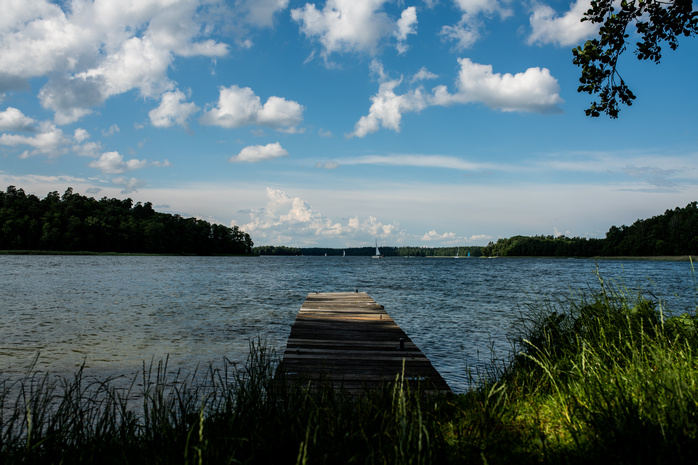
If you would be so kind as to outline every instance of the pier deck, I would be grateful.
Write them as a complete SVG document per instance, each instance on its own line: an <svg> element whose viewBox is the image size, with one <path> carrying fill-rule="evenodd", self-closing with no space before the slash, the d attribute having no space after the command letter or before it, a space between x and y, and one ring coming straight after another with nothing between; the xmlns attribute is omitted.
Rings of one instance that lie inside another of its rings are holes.
<svg viewBox="0 0 698 465"><path fill-rule="evenodd" d="M402 373L404 360L404 379L412 385L419 383L421 388L426 391L450 392L448 385L427 358L388 314L382 306L378 304L366 293L348 292L344 293L312 293L308 295L299 312L291 331L283 357L278 369L289 377L311 382L321 381L331 383L335 389L342 388L350 392L358 392L376 387L387 381L395 381L397 375Z"/></svg>

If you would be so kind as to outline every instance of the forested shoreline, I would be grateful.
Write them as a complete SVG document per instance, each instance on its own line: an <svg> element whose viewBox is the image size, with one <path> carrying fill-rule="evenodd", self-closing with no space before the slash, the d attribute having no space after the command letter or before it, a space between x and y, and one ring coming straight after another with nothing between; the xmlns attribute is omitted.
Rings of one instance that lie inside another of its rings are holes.
<svg viewBox="0 0 698 465"><path fill-rule="evenodd" d="M374 254L375 247L327 248L320 247L254 246L251 237L236 226L232 228L198 219L156 212L150 202L143 203L104 197L98 200L75 193L69 187L61 197L56 191L48 193L43 199L10 185L5 193L0 191L0 250L17 251L183 254L208 255L246 255L369 256ZM400 257L509 257L526 256L537 257L648 257L698 255L698 202L693 201L683 208L679 207L648 219L638 220L630 226L611 226L605 238L553 236L515 236L500 239L485 246L436 247L380 246L382 255Z"/></svg>
<svg viewBox="0 0 698 465"><path fill-rule="evenodd" d="M310 248L279 246L259 246L254 248L253 253L260 255L265 255L328 256L370 256L375 254L375 247L354 247L341 249L316 247ZM398 257L452 257L458 255L465 258L469 252L471 257L479 257L481 253L482 247L478 246L454 247L435 247L437 248L403 246L399 247L391 246L379 246L381 254L387 257L393 256Z"/></svg>
<svg viewBox="0 0 698 465"><path fill-rule="evenodd" d="M134 204L131 198L123 200L104 197L100 200L74 193L69 187L61 197L55 190L42 199L32 194L26 194L23 189L9 186L6 192L0 192L0 250L42 251L53 252L95 252L211 255L246 255L252 253L253 243L249 235L235 226L231 228L194 218L185 218L178 215L156 212L150 202Z"/></svg>
<svg viewBox="0 0 698 465"><path fill-rule="evenodd" d="M684 208L679 207L648 219L638 220L630 226L611 227L604 238L568 237L564 236L513 236L509 238L502 238L483 247L478 246L454 247L400 247L380 246L380 252L386 256L425 257L451 257L455 256L490 257L647 257L698 255L698 202L691 202ZM334 248L305 248L281 246L261 246L254 248L254 253L261 255L282 255L333 256L345 254L349 256L369 256L374 254L374 247L364 247L340 249Z"/></svg>
<svg viewBox="0 0 698 465"><path fill-rule="evenodd" d="M690 202L685 208L679 207L648 219L638 220L630 226L611 226L604 239L599 238L538 236L514 236L510 238L500 239L495 243L490 242L482 251L483 256L547 256L570 257L616 257L620 256L631 257L643 256L648 257L665 256L698 255L698 202Z"/></svg>

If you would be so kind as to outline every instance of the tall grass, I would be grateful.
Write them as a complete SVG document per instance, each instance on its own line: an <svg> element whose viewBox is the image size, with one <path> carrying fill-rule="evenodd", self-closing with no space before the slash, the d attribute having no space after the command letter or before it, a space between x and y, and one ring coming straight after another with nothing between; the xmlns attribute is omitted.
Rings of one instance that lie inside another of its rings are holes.
<svg viewBox="0 0 698 465"><path fill-rule="evenodd" d="M600 291L555 305L548 302L534 307L517 340L519 350L511 364L501 375L500 382L506 383L517 407L523 412L518 418L528 427L542 430L549 441L547 452L566 462L604 461L610 463L695 463L698 458L698 322L693 312L666 319L662 301L650 300L640 292L632 293L621 283L600 279Z"/></svg>
<svg viewBox="0 0 698 465"><path fill-rule="evenodd" d="M408 387L402 377L363 396L350 395L322 384L311 387L287 381L280 375L275 377L276 356L263 345L251 344L248 361L242 369L230 364L192 376L168 375L166 362L148 366L124 388L123 380L90 380L81 369L70 379L52 378L48 375L33 374L18 382L0 387L0 463L181 463L190 464L213 463L396 463L416 464L438 463L445 455L439 420L445 404Z"/></svg>
<svg viewBox="0 0 698 465"><path fill-rule="evenodd" d="M668 318L662 301L631 291L613 281L600 280L600 288L562 300L529 303L514 336L514 350L505 363L493 363L470 392L452 396L433 396L409 387L402 377L362 395L352 395L320 383L311 385L274 375L278 357L262 343L252 343L248 360L242 368L229 363L192 374L168 374L167 362L146 365L135 379L92 379L82 369L69 379L34 373L17 382L0 384L0 463L153 463L157 464L252 463L307 464L330 463L406 464L605 463L698 463L698 322L693 312Z"/></svg>

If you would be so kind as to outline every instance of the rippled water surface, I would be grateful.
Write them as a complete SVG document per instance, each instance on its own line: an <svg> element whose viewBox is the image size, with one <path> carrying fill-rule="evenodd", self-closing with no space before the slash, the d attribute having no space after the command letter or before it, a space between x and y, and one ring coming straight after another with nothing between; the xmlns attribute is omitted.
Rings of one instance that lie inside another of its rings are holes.
<svg viewBox="0 0 698 465"><path fill-rule="evenodd" d="M69 375L84 362L87 371L102 375L130 374L140 369L144 361L169 359L169 366L188 370L227 358L237 362L244 362L250 341L260 338L281 352L299 309L309 292L364 291L380 303L431 360L454 390L463 391L467 385L466 366L474 367L490 358L490 348L505 355L515 318L527 309L525 305L540 298L568 297L573 289L598 289L595 260L390 258L375 261L369 257L262 257L256 258L192 257L78 256L0 256L0 372L4 376L24 373L39 352L36 368ZM597 264L602 278L621 280L631 289L642 287L666 301L667 310L678 313L695 308L695 289L690 262L604 261Z"/></svg>

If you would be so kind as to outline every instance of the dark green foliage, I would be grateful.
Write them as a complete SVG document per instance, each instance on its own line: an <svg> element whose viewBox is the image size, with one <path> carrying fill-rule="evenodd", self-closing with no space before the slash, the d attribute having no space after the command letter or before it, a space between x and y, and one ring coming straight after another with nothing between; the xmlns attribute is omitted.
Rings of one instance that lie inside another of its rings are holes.
<svg viewBox="0 0 698 465"><path fill-rule="evenodd" d="M611 256L620 255L644 255L648 256L663 255L691 255L698 254L698 202L691 202L684 208L677 207L673 210L667 210L664 214L644 220L638 220L630 226L611 227L606 235L606 239L602 254Z"/></svg>
<svg viewBox="0 0 698 465"><path fill-rule="evenodd" d="M257 255L266 255L285 256L289 256L302 255L300 248L281 246L257 246L253 248L253 253Z"/></svg>
<svg viewBox="0 0 698 465"><path fill-rule="evenodd" d="M0 250L87 251L94 252L188 254L208 255L215 254L250 254L253 244L248 234L235 227L231 228L197 219L156 212L150 202L133 204L131 199L120 200L103 198L99 200L74 193L71 187L60 197L57 192L50 192L43 200L33 195L26 195L22 189L9 186L6 193L0 192Z"/></svg>
<svg viewBox="0 0 698 465"><path fill-rule="evenodd" d="M673 210L667 210L664 214L643 220L638 220L630 226L611 226L604 239L575 238L546 236L514 236L510 238L501 239L482 248L482 256L539 256L562 257L590 257L601 256L614 257L621 256L634 257L698 255L698 202L691 202L684 208L677 207Z"/></svg>
<svg viewBox="0 0 698 465"><path fill-rule="evenodd" d="M599 239L593 239L574 237L576 238L568 238L564 236L555 237L551 236L515 236L505 239L500 239L495 243L491 243L481 251L484 256L537 256L560 257L589 257L601 255L603 240Z"/></svg>
<svg viewBox="0 0 698 465"><path fill-rule="evenodd" d="M695 316L688 313L683 313L683 314L670 318L665 324L665 329L668 336L673 339L692 341L698 341L698 321Z"/></svg>
<svg viewBox="0 0 698 465"><path fill-rule="evenodd" d="M694 11L692 0L623 0L619 3L612 0L593 0L590 8L585 14L582 20L602 24L599 30L599 37L591 40L573 50L574 59L573 63L582 68L578 91L596 95L600 98L600 102L594 101L585 112L587 116L598 117L602 112L613 118L617 118L619 111L619 104L632 105L635 96L628 87L618 71L618 60L626 49L631 32L630 27L635 22L637 32L641 37L641 41L636 43L636 54L639 60L651 60L659 64L661 57L661 45L665 41L673 51L678 47L678 37L683 36L695 36L698 32L698 12Z"/></svg>

